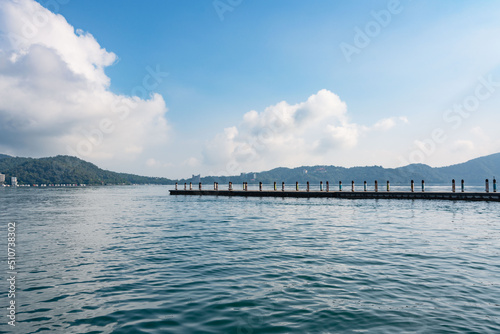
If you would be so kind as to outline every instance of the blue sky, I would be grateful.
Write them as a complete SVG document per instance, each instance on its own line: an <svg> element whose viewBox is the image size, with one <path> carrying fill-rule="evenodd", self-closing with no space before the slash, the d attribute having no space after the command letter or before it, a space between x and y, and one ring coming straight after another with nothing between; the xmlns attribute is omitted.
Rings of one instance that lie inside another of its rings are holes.
<svg viewBox="0 0 500 334"><path fill-rule="evenodd" d="M4 136L0 135L0 151L8 154L36 156L72 154L112 170L168 177L185 177L194 174L226 174L314 164L398 166L416 162L440 167L500 151L498 104L500 99L500 42L500 4L489 1L370 1L332 2L223 0L190 2L182 1L38 1L59 16L51 14L32 0L0 0L2 17L0 47L4 59L0 69L0 84L13 89L1 98L10 103L0 108ZM99 124L122 99L134 104L129 117L113 121L112 131L101 131ZM9 36L26 34L26 26L11 18L21 16L36 26L36 36L27 35L23 45L15 45ZM143 97L145 77L156 70L161 72L160 82L146 81L155 85ZM36 77L44 91L21 83L33 82ZM466 103L469 110L460 112L452 107ZM346 58L345 45L358 50ZM65 83L69 74L82 76ZM279 128L272 124L276 118L283 124ZM69 73L59 78L53 73ZM20 66L24 61L34 67Z"/></svg>

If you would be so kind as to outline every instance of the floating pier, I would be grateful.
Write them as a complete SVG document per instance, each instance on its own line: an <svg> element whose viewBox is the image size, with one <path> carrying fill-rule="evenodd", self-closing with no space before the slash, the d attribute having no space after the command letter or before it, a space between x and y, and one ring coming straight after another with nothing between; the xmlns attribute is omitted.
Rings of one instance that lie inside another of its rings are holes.
<svg viewBox="0 0 500 334"><path fill-rule="evenodd" d="M223 196L264 197L284 197L307 198L335 198L358 199L423 199L446 200L483 201L495 201L500 202L500 193L497 192L496 184L496 180L493 180L493 192L489 192L489 183L486 179L485 186L485 192L465 192L464 181L461 181L461 192L456 192L454 179L452 182L451 192L425 191L425 183L422 179L422 183L421 191L415 191L414 182L412 179L410 187L410 191L392 191L388 180L386 191L378 191L378 182L375 181L374 191L368 191L366 180L361 191L356 191L354 181L351 182L351 187L350 191L342 191L342 182L339 182L339 186L338 190L331 191L328 181L326 184L326 190L324 190L322 181L320 184L320 190L311 191L310 186L308 181L305 190L299 190L299 182L295 183L295 190L285 190L284 181L280 190L277 189L276 181L272 190L263 190L262 183L259 183L258 190L248 190L248 185L245 181L241 190L235 190L231 181L226 190L220 190L218 182L214 182L214 189L203 189L201 182L195 191L190 183L189 187L184 183L184 189L178 189L177 183L174 190L170 190L171 195Z"/></svg>

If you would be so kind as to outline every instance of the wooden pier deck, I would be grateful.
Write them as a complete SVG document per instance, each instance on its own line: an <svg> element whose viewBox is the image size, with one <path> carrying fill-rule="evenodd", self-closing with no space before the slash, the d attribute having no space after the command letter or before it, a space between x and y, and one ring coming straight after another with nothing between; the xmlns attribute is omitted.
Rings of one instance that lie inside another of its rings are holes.
<svg viewBox="0 0 500 334"><path fill-rule="evenodd" d="M500 202L500 193L496 192L432 192L388 191L320 191L262 190L202 190L170 190L170 195L186 195L209 196L232 196L255 197L284 197L307 198L335 198L358 199L406 199L449 200L480 201L495 201Z"/></svg>

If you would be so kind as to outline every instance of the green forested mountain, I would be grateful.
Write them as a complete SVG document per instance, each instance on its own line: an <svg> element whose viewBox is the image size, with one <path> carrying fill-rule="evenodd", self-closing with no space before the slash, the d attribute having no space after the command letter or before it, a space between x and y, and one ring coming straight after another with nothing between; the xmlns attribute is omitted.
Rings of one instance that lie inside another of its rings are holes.
<svg viewBox="0 0 500 334"><path fill-rule="evenodd" d="M93 164L74 157L66 156L60 156L36 159L32 158L11 157L3 155L0 158L0 173L5 174L7 183L9 182L11 176L17 176L19 184L86 184L91 185L114 184L173 184L171 180L164 178L145 177L131 174L117 173L101 169Z"/></svg>

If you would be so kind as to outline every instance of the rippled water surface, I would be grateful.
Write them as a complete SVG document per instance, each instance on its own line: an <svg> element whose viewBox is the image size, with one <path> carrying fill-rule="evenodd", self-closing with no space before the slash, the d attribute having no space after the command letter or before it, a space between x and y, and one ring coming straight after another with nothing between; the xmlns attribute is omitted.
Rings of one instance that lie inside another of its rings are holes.
<svg viewBox="0 0 500 334"><path fill-rule="evenodd" d="M370 200L169 196L167 186L124 186L61 189L0 189L1 217L2 227L0 245L6 258L7 221L17 221L18 284L16 333L393 333L500 333L500 203L409 200ZM7 324L7 283L2 279L0 298L2 312L0 332L13 331ZM1 267L5 277L7 269L5 258Z"/></svg>

